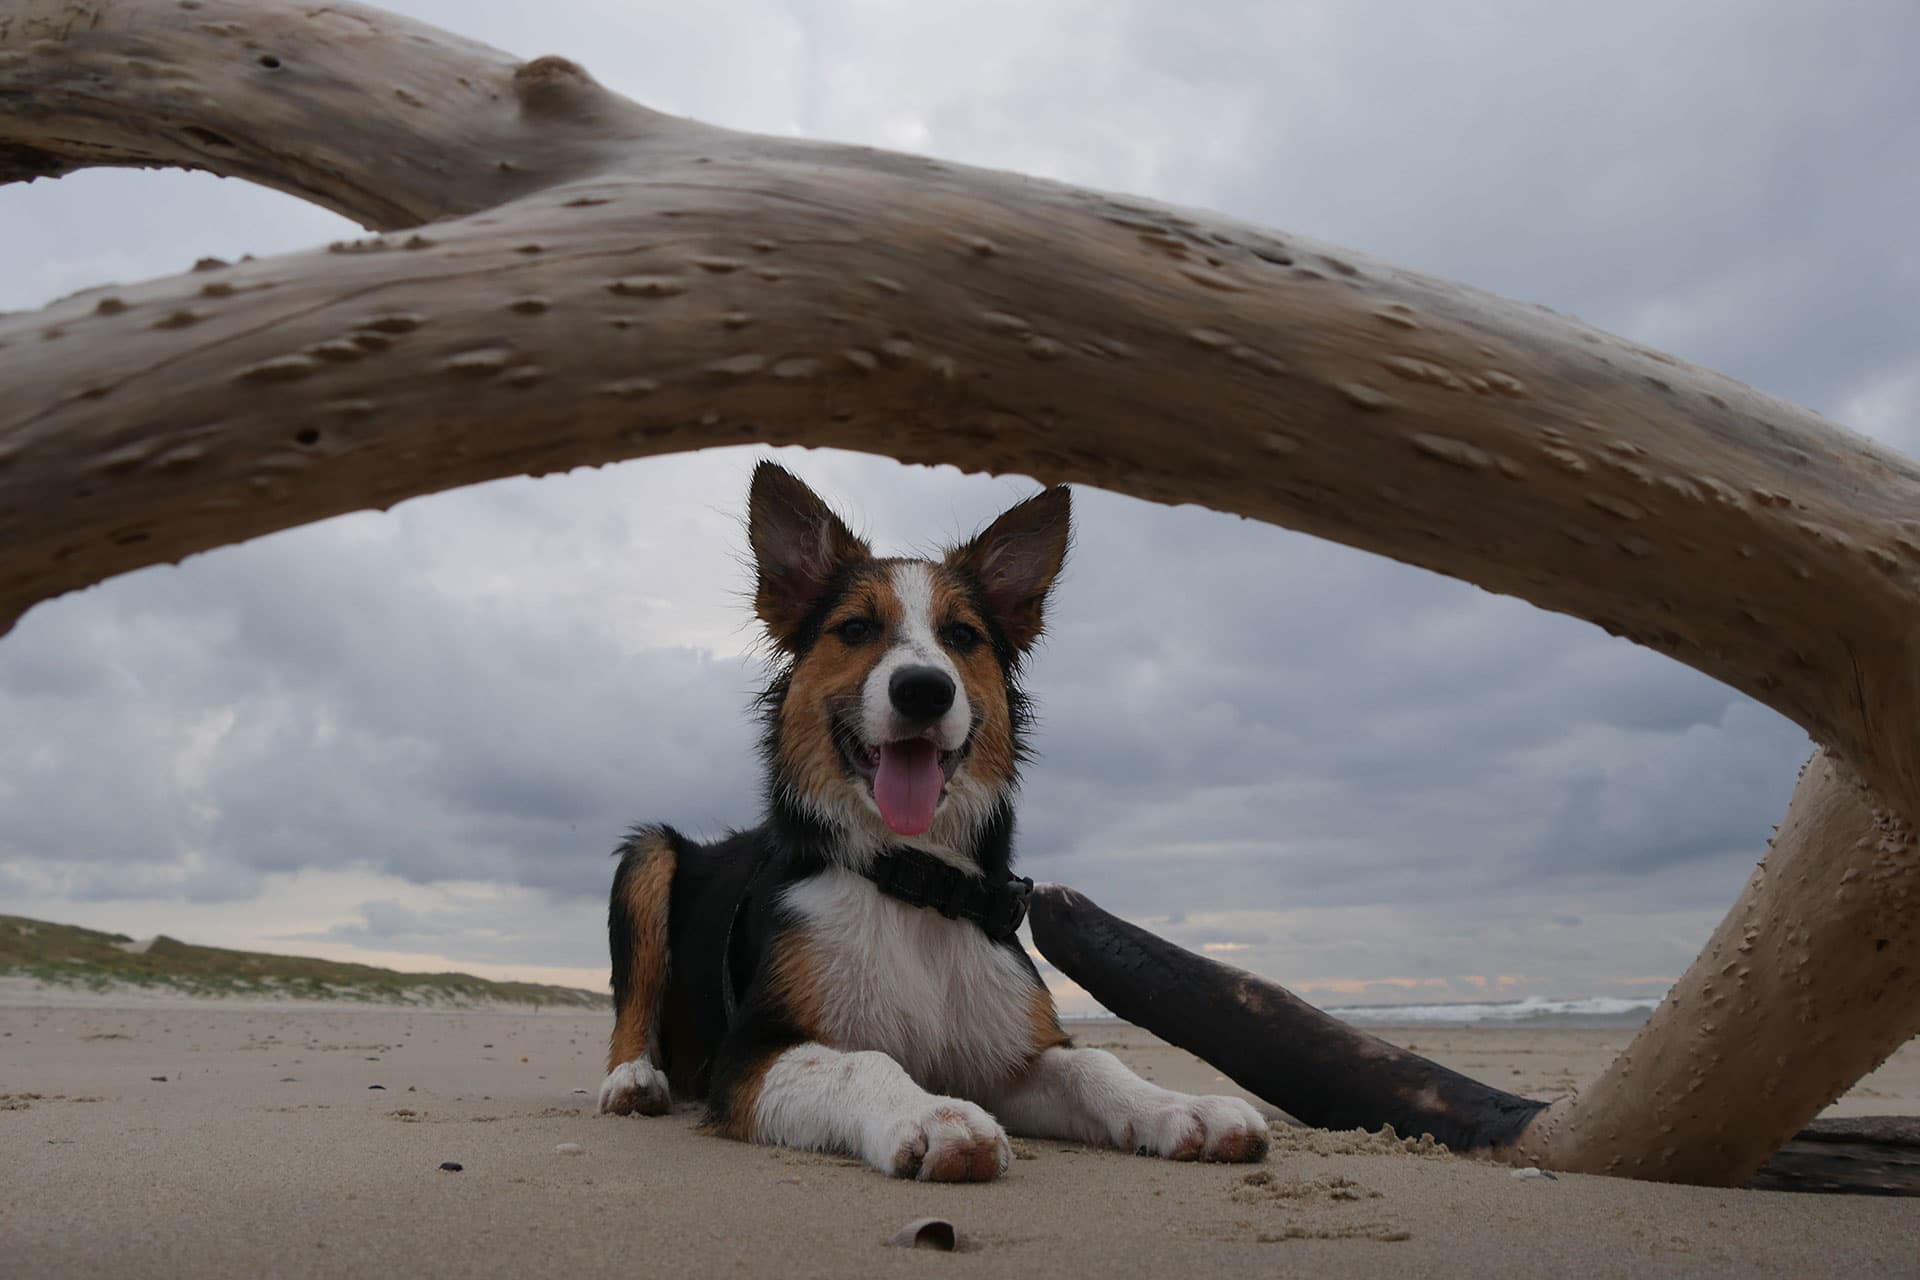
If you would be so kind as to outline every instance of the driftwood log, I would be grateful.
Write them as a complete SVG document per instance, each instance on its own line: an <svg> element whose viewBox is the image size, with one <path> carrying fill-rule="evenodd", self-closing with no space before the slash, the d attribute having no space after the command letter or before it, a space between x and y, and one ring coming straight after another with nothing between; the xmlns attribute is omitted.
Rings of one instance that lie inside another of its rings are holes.
<svg viewBox="0 0 1920 1280"><path fill-rule="evenodd" d="M1088 988L1110 1011L1203 1058L1248 1090L1312 1127L1376 1129L1387 1124L1403 1135L1430 1135L1456 1152L1488 1154L1552 1168L1594 1168L1601 1146L1583 1162L1564 1161L1550 1146L1551 1105L1485 1085L1334 1018L1270 981L1183 949L1114 916L1062 885L1039 885L1031 898L1034 942L1053 963ZM1815 1121L1773 1154L1746 1185L1763 1189L1920 1196L1920 1117L1877 1116ZM1647 1099L1643 1111L1625 1110L1622 1125L1664 1124L1656 1099ZM1642 1037L1613 1072L1628 1071L1632 1053L1659 1048L1671 1032ZM1736 1089L1746 1083L1728 1073L1726 1084Z"/></svg>
<svg viewBox="0 0 1920 1280"><path fill-rule="evenodd" d="M1797 721L1821 744L1769 854L1713 940L1631 1048L1589 1091L1530 1118L1502 1149L1548 1167L1737 1186L1836 1095L1920 1030L1920 733L1920 466L1793 406L1563 317L1299 238L1195 212L886 152L730 132L654 112L609 92L564 58L523 61L370 8L271 0L11 0L0 13L0 182L106 165L187 167L260 182L336 210L382 234L316 251L93 291L0 322L0 633L34 603L136 568L332 515L497 477L744 441L828 445L1205 504L1385 554L1598 623L1726 682Z"/></svg>

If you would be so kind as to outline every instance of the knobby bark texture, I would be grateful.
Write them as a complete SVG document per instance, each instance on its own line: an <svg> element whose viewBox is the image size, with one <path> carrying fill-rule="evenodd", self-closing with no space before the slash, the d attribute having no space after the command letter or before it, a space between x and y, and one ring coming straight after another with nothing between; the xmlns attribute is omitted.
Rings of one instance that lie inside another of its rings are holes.
<svg viewBox="0 0 1920 1280"><path fill-rule="evenodd" d="M1910 824L1887 809L1848 766L1822 750L1805 768L1769 852L1688 973L1674 986L1640 1035L1587 1093L1558 1102L1516 1141L1514 1155L1546 1167L1704 1183L1725 1181L1733 1169L1753 1173L1789 1136L1764 1121L1774 1113L1799 1112L1796 1127L1857 1081L1861 1061L1876 1065L1915 1034L1915 1010L1920 1009L1920 896Z"/></svg>
<svg viewBox="0 0 1920 1280"><path fill-rule="evenodd" d="M1031 906L1032 935L1041 953L1110 1010L1212 1063L1236 1082L1307 1124L1333 1128L1393 1126L1401 1134L1430 1136L1452 1148L1550 1168L1685 1181L1732 1183L1731 1169L1759 1169L1747 1185L1772 1189L1920 1196L1920 1117L1875 1117L1816 1122L1779 1146L1765 1118L1794 1109L1785 1098L1835 1096L1850 1083L1832 1041L1837 1029L1872 1023L1850 1009L1826 1019L1815 1002L1830 998L1871 1005L1891 983L1894 1004L1920 999L1910 901L1808 854L1805 837L1829 820L1846 826L1859 817L1840 803L1855 784L1831 760L1818 756L1805 775L1788 825L1749 892L1647 1028L1589 1092L1547 1104L1477 1082L1325 1014L1264 978L1190 952L1110 914L1063 885L1036 885ZM1898 826L1857 827L1858 844L1895 872L1907 850ZM1778 914L1757 914L1768 879L1782 876L1794 883L1792 901ZM1867 895L1865 909L1836 916L1820 909L1827 895ZM1803 969L1820 954L1844 975L1834 983L1807 980ZM1881 1052L1890 1052L1904 1037L1888 1026Z"/></svg>
<svg viewBox="0 0 1920 1280"><path fill-rule="evenodd" d="M129 570L320 518L492 478L743 441L828 445L1208 505L1382 553L1592 621L1704 671L1792 717L1830 750L1838 781L1795 803L1803 873L1840 890L1815 900L1794 873L1757 876L1730 919L1804 922L1785 947L1805 1018L1825 1047L1818 1075L1786 1067L1763 1106L1726 1090L1735 1045L1772 1057L1792 1047L1742 1030L1785 997L1773 958L1737 967L1714 986L1720 1006L1682 1002L1651 1025L1619 1080L1540 1123L1545 1158L1648 1176L1738 1182L1752 1172L1684 1145L1738 1117L1775 1145L1920 1024L1911 988L1917 860L1904 831L1920 808L1920 739L1914 735L1920 467L1808 412L1560 316L1323 245L1189 210L874 150L729 132L651 111L611 93L566 59L519 60L369 8L264 0L12 0L0 17L0 181L103 165L180 166L258 181L324 204L383 234L272 260L199 264L179 277L94 290L0 322L0 631L37 602ZM1857 965L1840 941L1867 929L1869 887L1897 907L1876 961ZM1666 1134L1676 1089L1722 1118Z"/></svg>

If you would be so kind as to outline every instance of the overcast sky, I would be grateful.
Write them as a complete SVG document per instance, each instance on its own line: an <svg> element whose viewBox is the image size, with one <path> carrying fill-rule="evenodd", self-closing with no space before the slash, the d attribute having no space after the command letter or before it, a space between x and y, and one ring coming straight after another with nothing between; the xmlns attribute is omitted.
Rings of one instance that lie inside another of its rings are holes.
<svg viewBox="0 0 1920 1280"><path fill-rule="evenodd" d="M1558 309L1788 397L1910 452L1920 445L1919 8L1909 3L1617 2L1609 5L1125 0L708 0L700 6L662 0L408 0L390 6L527 56L563 52L641 102L729 126L895 147L1219 210ZM142 935L604 986L607 854L629 820L665 820L701 833L756 820L749 700L756 685L740 519L753 448L488 485L309 527L132 576L32 610L0 649L0 909ZM1289 983L1322 1003L1655 992L1689 962L1761 853L1810 745L1795 726L1711 681L1579 623L1433 575L1254 523L1082 490L1078 542L1031 680L1042 713L1021 813L1020 863L1182 942ZM199 257L303 248L348 232L343 221L273 193L194 175L98 172L0 190L0 309L34 307L78 287L173 273ZM842 453L778 454L889 550L922 550L966 534L1033 487Z"/></svg>

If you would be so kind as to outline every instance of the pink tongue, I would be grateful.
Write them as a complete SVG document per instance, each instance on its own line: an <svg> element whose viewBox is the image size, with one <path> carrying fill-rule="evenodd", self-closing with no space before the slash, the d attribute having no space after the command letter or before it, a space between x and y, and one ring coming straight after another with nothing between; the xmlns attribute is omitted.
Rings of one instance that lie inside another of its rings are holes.
<svg viewBox="0 0 1920 1280"><path fill-rule="evenodd" d="M945 781L936 746L925 738L883 744L874 780L874 797L884 819L891 830L900 835L920 835L929 828Z"/></svg>

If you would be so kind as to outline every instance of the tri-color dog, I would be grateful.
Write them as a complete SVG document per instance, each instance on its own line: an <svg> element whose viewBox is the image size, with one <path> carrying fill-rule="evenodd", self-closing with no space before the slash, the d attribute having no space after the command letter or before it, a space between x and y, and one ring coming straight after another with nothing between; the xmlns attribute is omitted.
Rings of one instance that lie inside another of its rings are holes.
<svg viewBox="0 0 1920 1280"><path fill-rule="evenodd" d="M766 816L760 826L705 845L664 826L637 829L620 849L609 914L616 1019L599 1109L616 1114L663 1114L672 1094L705 1100L711 1130L755 1142L853 1154L888 1175L938 1180L988 1180L1005 1171L1011 1154L1005 1132L1092 1142L1178 1159L1261 1160L1269 1139L1262 1115L1241 1099L1180 1095L1142 1080L1105 1051L1073 1048L1035 967L1016 937L1031 882L1011 876L1013 805L1027 706L1017 681L1021 662L1042 632L1044 604L1069 546L1069 491L1053 487L1017 505L939 561L880 558L792 473L763 461L752 476L748 532L757 572L755 606L780 664L763 698Z"/></svg>

